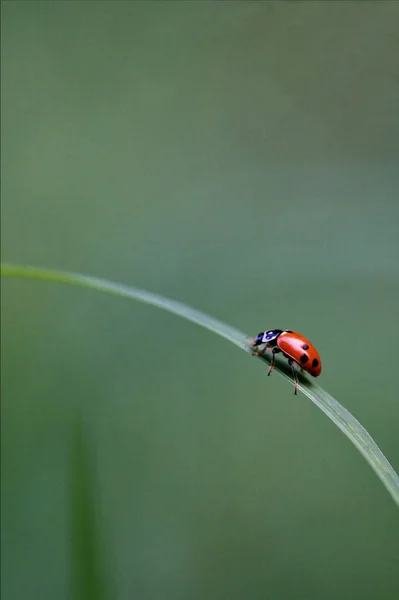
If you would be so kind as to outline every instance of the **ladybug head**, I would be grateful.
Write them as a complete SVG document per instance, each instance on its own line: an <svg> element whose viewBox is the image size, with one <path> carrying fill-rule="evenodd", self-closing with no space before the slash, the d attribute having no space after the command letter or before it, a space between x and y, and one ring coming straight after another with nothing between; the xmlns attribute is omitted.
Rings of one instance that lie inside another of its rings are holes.
<svg viewBox="0 0 399 600"><path fill-rule="evenodd" d="M277 338L282 332L282 330L276 329L272 329L274 330L269 330L259 333L254 340L252 344L254 346L258 346L265 343L269 343Z"/></svg>

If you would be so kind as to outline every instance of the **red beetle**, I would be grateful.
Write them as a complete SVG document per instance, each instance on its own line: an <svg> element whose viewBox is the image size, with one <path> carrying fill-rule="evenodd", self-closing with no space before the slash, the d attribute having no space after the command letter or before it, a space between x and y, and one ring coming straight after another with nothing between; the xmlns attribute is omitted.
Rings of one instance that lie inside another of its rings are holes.
<svg viewBox="0 0 399 600"><path fill-rule="evenodd" d="M253 349L265 343L263 350L253 350L253 355L264 355L267 350L271 348L272 356L271 364L268 373L269 376L275 367L275 354L282 352L285 357L288 358L288 362L291 367L294 380L294 394L297 394L298 382L297 372L294 363L298 364L299 366L314 377L318 377L322 370L320 357L315 347L305 338L301 335L292 331L288 330L273 329L262 332L253 340L252 345Z"/></svg>

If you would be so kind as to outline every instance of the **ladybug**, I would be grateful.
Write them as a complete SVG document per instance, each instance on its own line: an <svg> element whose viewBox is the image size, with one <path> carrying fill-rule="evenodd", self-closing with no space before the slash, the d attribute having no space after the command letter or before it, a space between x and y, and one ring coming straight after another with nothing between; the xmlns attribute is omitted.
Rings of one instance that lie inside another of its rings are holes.
<svg viewBox="0 0 399 600"><path fill-rule="evenodd" d="M262 332L255 337L252 343L253 351L253 355L264 355L267 350L271 348L272 356L271 364L268 373L269 377L275 366L275 354L282 352L285 357L288 358L288 362L291 367L294 381L294 394L297 394L298 382L297 372L294 363L298 364L301 368L313 376L318 377L322 370L320 357L316 349L308 340L298 333L288 330L273 329ZM255 350L256 347L265 344L262 350Z"/></svg>

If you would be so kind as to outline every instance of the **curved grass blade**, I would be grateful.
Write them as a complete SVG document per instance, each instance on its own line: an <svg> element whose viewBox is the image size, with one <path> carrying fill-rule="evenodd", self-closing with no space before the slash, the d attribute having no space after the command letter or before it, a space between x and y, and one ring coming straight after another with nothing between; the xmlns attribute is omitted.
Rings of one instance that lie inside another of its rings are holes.
<svg viewBox="0 0 399 600"><path fill-rule="evenodd" d="M9 264L1 264L1 276L5 277L24 278L68 284L101 291L115 295L132 299L161 308L184 318L212 331L228 340L246 352L251 353L249 345L251 338L238 330L203 313L174 300L169 299L144 290L76 273ZM399 477L370 435L348 410L318 385L300 376L300 384L298 389L323 411L352 442L356 446L380 479L399 507ZM275 370L285 377L291 384L291 379L284 363L276 363ZM270 363L269 356L259 356L260 360Z"/></svg>

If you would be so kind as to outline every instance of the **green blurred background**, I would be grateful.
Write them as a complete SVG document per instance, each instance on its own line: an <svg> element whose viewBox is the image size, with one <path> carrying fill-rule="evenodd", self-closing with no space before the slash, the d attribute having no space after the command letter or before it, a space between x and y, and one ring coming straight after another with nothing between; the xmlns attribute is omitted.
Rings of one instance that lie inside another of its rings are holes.
<svg viewBox="0 0 399 600"><path fill-rule="evenodd" d="M366 426L397 471L399 467L398 419L399 253L399 2L147 2L16 2L2 4L2 260L82 272L141 287L181 300L253 335L265 328L291 328L304 333L319 349L325 367L319 382ZM121 599L397 599L399 595L399 515L397 507L359 453L319 410L277 375L266 379L266 367L209 332L151 307L80 289L29 281L2 281L2 599Z"/></svg>

